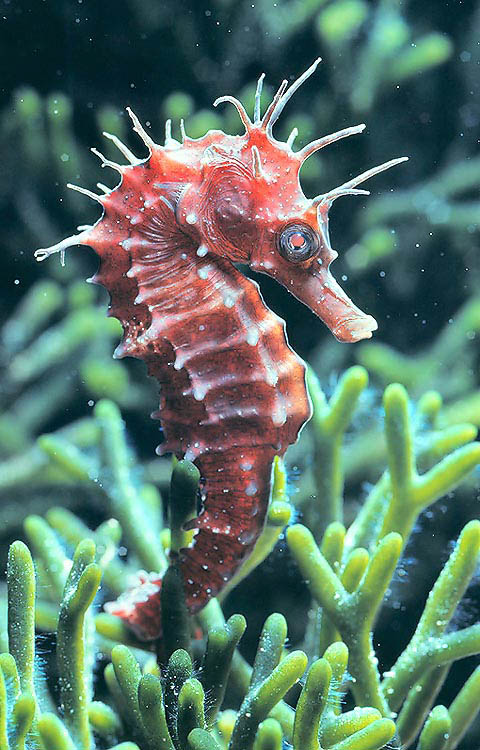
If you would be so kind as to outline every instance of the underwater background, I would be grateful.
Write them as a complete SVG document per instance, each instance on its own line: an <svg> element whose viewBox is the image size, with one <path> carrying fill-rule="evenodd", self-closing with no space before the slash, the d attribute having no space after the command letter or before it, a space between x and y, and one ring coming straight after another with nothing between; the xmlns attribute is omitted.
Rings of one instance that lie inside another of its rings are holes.
<svg viewBox="0 0 480 750"><path fill-rule="evenodd" d="M136 492L145 491L144 510L160 516L167 501L171 461L154 457L160 431L149 415L158 404L157 388L139 361L111 359L119 337L119 326L104 315L109 298L103 289L84 284L98 264L91 249L70 249L64 268L54 259L38 265L33 250L52 244L99 217L98 206L65 188L67 181L93 189L99 179L112 188L116 181L88 149L96 146L112 159L116 149L101 137L104 130L118 135L140 157L147 153L133 133L124 107L131 106L157 142L162 141L165 118L172 117L175 138L183 117L188 135L196 138L213 128L240 134L241 124L233 107L212 108L212 100L227 93L238 97L251 112L257 77L265 71L267 92L272 95L283 78L293 80L319 55L323 60L315 75L298 91L276 127L275 136L284 141L294 125L299 131L297 148L322 135L365 121L365 133L334 145L309 159L301 173L305 195L316 195L383 161L407 154L409 161L369 182L370 195L337 201L330 214L332 246L340 253L331 270L349 295L379 322L372 341L347 346L336 341L318 319L272 280L256 275L268 306L286 320L291 347L309 362L327 399L341 391L345 370L362 380L365 367L369 378L351 398L352 421L344 427L343 470L346 526L353 520L392 457L393 443L384 437L383 390L394 382L406 387L412 435L420 474L439 458L474 442L480 419L479 359L480 313L480 153L480 3L383 0L237 0L187 1L0 0L1 107L0 112L0 204L2 259L0 310L0 570L6 570L9 543L22 538L34 552L40 593L37 621L40 678L59 704L53 609L61 600L61 576L50 575L44 551L57 543L60 569L83 533L73 534L74 519L51 511L53 505L73 513L91 530L115 515L123 529L134 522L126 510ZM419 514L375 625L374 643L381 671L388 668L409 642L431 589L465 524L479 517L478 458L473 452L439 499ZM289 624L289 648L303 648L312 637L312 595L280 528L272 554L224 599L224 614L242 613L249 623L240 650L251 663L263 624L272 611L284 614ZM322 515L322 484L329 458L313 422L287 454L288 493L294 509L284 517L309 527L319 543L327 521ZM98 447L102 405L114 403L113 419L131 468L128 479L117 475ZM449 706L479 663L472 650L438 680L436 703ZM473 564L471 581L446 633L476 626L480 610L480 589ZM106 570L117 546L133 572L138 558L144 568L165 556L135 549L112 533L103 566ZM108 679L102 676L110 653L105 641L93 673L101 700L106 700ZM6 583L0 589L0 651L6 651ZM457 747L468 750L480 748L478 719ZM122 731L112 724L96 746L111 748L110 735L122 740ZM124 736L143 749L154 747L136 733ZM112 592L127 573L110 571ZM229 706L237 709L242 692L236 684ZM122 501L125 482L134 494Z"/></svg>

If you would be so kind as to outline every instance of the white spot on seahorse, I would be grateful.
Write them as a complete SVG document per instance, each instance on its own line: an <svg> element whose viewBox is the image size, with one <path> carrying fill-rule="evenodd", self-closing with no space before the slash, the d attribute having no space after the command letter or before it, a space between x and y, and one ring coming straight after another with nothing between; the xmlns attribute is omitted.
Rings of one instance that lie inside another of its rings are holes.
<svg viewBox="0 0 480 750"><path fill-rule="evenodd" d="M274 425L280 426L286 423L287 415L286 409L283 402L277 403L277 404L272 414L272 421Z"/></svg>
<svg viewBox="0 0 480 750"><path fill-rule="evenodd" d="M205 397L206 393L206 388L203 386L196 385L193 389L193 393L194 399L198 401L202 401Z"/></svg>
<svg viewBox="0 0 480 750"><path fill-rule="evenodd" d="M258 343L259 339L259 333L258 329L254 326L252 325L248 330L246 340L249 345L254 346Z"/></svg>
<svg viewBox="0 0 480 750"><path fill-rule="evenodd" d="M194 212L187 214L186 218L186 222L191 225L194 225L197 221L197 216Z"/></svg>
<svg viewBox="0 0 480 750"><path fill-rule="evenodd" d="M196 252L196 253L198 257L202 257L206 256L208 252L208 247L205 245L203 244L199 246Z"/></svg>
<svg viewBox="0 0 480 750"><path fill-rule="evenodd" d="M230 308L234 307L235 304L240 294L241 293L231 288L226 289L222 290L222 297L225 307Z"/></svg>
<svg viewBox="0 0 480 750"><path fill-rule="evenodd" d="M173 366L175 370L181 370L183 367L186 360L186 357L177 351L175 355L175 360Z"/></svg>
<svg viewBox="0 0 480 750"><path fill-rule="evenodd" d="M134 241L132 238L128 238L118 243L122 246L124 250L128 252L131 248L134 243Z"/></svg>
<svg viewBox="0 0 480 750"><path fill-rule="evenodd" d="M244 461L239 464L241 471L249 471L253 468L253 464L249 462L245 461Z"/></svg>
<svg viewBox="0 0 480 750"><path fill-rule="evenodd" d="M248 496L252 496L256 494L258 490L258 488L255 482L251 481L247 486L245 490L245 494Z"/></svg>
<svg viewBox="0 0 480 750"><path fill-rule="evenodd" d="M266 382L270 385L274 386L277 384L278 380L278 373L274 367L270 364L266 362Z"/></svg>
<svg viewBox="0 0 480 750"><path fill-rule="evenodd" d="M205 265L207 266L202 267L197 270L197 275L202 279L207 279L209 274L212 269L213 268L209 265Z"/></svg>

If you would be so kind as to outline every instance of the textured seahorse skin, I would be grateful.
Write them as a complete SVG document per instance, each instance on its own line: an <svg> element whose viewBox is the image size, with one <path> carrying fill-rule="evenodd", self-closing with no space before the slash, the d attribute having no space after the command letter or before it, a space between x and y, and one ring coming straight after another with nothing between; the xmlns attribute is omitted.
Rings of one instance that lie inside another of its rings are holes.
<svg viewBox="0 0 480 750"><path fill-rule="evenodd" d="M131 165L125 167L99 158L122 174L119 186L99 197L78 187L103 205L104 214L96 224L46 250L37 251L38 260L78 243L92 246L100 257L100 268L93 281L103 284L111 296L109 314L120 319L125 333L115 355L141 358L160 386L160 410L153 415L160 419L165 438L159 450L192 460L200 469L202 510L190 524L196 531L191 545L178 553L189 611L198 611L234 574L251 551L263 527L268 506L273 459L294 442L311 413L305 382L305 366L288 345L283 321L266 307L257 284L244 276L234 264L241 263L275 278L319 316L341 342L369 338L377 323L353 304L330 274L329 265L336 256L329 243L328 210L337 196L364 193L355 186L404 159L397 159L370 170L323 195L307 200L298 182L301 165L310 154L336 140L363 131L363 124L326 136L296 152L292 151L294 132L285 144L274 139L271 128L292 94L315 70L318 60L288 88L285 80L264 115L260 116L261 77L258 85L253 123L238 100L226 97L237 109L247 132L241 136L230 136L215 130L194 141L182 133L182 144L172 139L167 125L165 147L155 144L131 112L134 128L149 148L149 157L142 162L111 135ZM161 627L159 574L141 572L136 586L108 607L145 639L158 637Z"/></svg>
<svg viewBox="0 0 480 750"><path fill-rule="evenodd" d="M173 191L164 188L152 198L148 198L146 211L134 213L135 191L130 191L131 176L144 169L144 165L135 167L105 202L105 216L89 234L89 242L101 257L101 266L94 280L103 284L111 294L110 313L120 319L126 332L116 356L134 356L145 360L149 372L160 384L161 401L158 413L166 440L159 449L195 461L201 473L204 510L195 522L197 530L192 547L181 551L179 560L184 579L188 608L194 613L222 588L250 552L264 524L269 499L272 464L275 454L283 454L311 413L306 391L304 365L287 344L283 322L265 306L257 286L222 258L201 260L196 253L198 246L178 228L170 205ZM133 609L128 621L143 638L157 634L159 610L150 597L143 605L145 611L137 624L139 613ZM123 615L130 610L128 597L109 610ZM129 231L130 235L121 248L111 239ZM134 215L139 217L133 231L128 224ZM201 268L212 267L207 277L202 279ZM147 587L136 591L136 598L141 600Z"/></svg>

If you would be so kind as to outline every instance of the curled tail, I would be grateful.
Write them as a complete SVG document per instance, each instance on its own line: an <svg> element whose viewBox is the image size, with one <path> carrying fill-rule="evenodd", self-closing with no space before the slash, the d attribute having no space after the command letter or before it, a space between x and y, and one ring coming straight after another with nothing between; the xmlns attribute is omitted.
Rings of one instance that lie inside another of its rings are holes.
<svg viewBox="0 0 480 750"><path fill-rule="evenodd" d="M272 469L275 452L272 446L256 446L252 449L238 448L216 452L208 452L197 458L195 462L201 473L201 491L203 507L197 518L188 523L188 527L196 530L191 546L181 549L178 555L178 565L182 575L187 607L191 613L197 612L214 596L220 592L250 554L264 526L270 498ZM161 577L155 573L147 574L141 570L134 585L117 600L106 605L107 611L118 616L143 640L151 640L161 636Z"/></svg>

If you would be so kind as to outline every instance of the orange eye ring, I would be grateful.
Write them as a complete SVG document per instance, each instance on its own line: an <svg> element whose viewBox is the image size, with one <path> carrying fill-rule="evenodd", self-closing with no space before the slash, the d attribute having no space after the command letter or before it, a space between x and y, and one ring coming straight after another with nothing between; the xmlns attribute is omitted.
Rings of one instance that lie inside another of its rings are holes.
<svg viewBox="0 0 480 750"><path fill-rule="evenodd" d="M277 248L279 253L287 260L295 263L302 262L309 259L318 253L320 247L320 243L318 235L308 224L293 223L286 226L277 236Z"/></svg>

